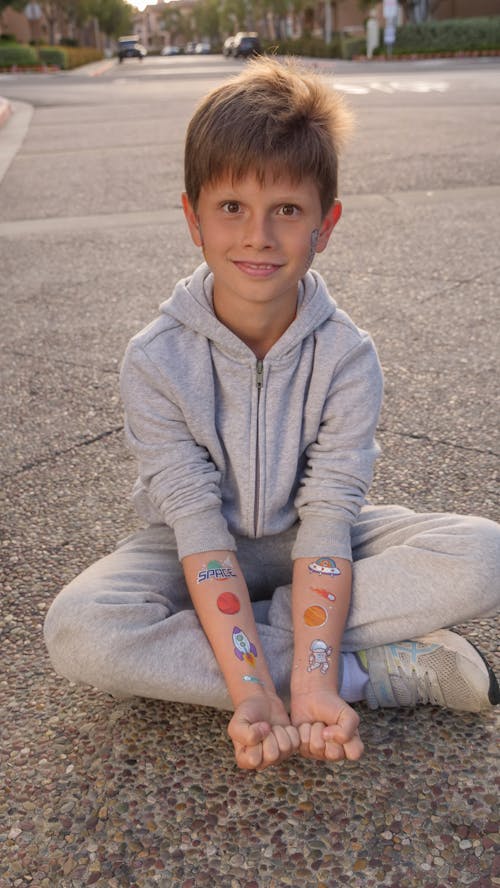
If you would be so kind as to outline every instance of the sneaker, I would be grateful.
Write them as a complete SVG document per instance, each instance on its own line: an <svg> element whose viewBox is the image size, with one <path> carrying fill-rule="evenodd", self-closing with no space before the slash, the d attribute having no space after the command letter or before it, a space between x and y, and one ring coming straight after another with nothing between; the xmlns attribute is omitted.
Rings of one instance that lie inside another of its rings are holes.
<svg viewBox="0 0 500 888"><path fill-rule="evenodd" d="M478 712L500 703L500 691L496 676L481 653L463 637L449 630L440 630L421 638L368 649L357 653L358 660L369 677L364 689L364 698L371 709L382 707L413 707L423 704L430 704L461 711Z"/></svg>

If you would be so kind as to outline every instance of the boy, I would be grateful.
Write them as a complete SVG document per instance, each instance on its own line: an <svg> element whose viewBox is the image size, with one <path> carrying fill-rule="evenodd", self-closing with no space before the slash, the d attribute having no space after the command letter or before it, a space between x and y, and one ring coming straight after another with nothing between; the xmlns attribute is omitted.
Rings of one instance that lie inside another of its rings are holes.
<svg viewBox="0 0 500 888"><path fill-rule="evenodd" d="M493 522L450 515L417 515L404 508L365 505L377 449L374 438L382 394L381 371L372 341L333 302L320 275L309 270L315 254L325 249L342 212L337 196L337 157L350 121L339 97L318 78L261 58L204 99L189 125L186 142L184 211L191 236L206 260L191 277L179 282L158 319L130 341L120 375L128 441L139 462L134 502L146 526L81 575L57 597L46 618L45 636L55 669L75 681L89 683L116 695L138 695L235 709L228 728L239 767L260 770L297 752L318 760L358 759L363 751L358 716L348 703L365 700L371 708L429 703L476 712L498 702L498 684L483 658L466 640L442 627L492 613L498 600L499 528Z"/></svg>

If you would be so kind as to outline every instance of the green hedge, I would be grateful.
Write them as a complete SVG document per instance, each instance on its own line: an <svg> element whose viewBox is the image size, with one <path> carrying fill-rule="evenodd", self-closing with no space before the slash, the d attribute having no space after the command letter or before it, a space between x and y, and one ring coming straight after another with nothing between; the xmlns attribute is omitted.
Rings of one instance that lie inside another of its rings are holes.
<svg viewBox="0 0 500 888"><path fill-rule="evenodd" d="M322 38L310 35L305 35L301 38L284 40L267 43L264 48L271 53L318 58L334 58L351 59L356 56L366 54L366 42L364 38L346 36L340 33L335 33L330 44L325 43Z"/></svg>
<svg viewBox="0 0 500 888"><path fill-rule="evenodd" d="M50 66L55 66L65 70L68 67L66 53L65 49L56 47L48 46L50 47L40 47L38 51L40 62L45 65Z"/></svg>
<svg viewBox="0 0 500 888"><path fill-rule="evenodd" d="M408 24L397 29L396 40L393 49L393 54L446 53L477 51L500 50L500 16L463 19L458 19L428 22L420 24Z"/></svg>
<svg viewBox="0 0 500 888"><path fill-rule="evenodd" d="M100 51L93 48L81 47L61 47L47 46L38 48L27 45L20 44L0 43L0 68L9 68L15 66L21 68L26 68L42 66L54 66L65 70L75 68L88 63L101 60L104 56Z"/></svg>
<svg viewBox="0 0 500 888"><path fill-rule="evenodd" d="M0 68L9 68L14 66L21 67L29 67L38 65L38 56L36 50L32 47L28 45L18 44L6 44L0 46Z"/></svg>

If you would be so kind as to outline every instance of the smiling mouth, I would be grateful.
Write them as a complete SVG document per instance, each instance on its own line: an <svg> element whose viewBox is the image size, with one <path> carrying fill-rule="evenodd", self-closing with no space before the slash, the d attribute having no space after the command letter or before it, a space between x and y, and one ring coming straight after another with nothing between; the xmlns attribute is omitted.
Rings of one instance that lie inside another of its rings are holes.
<svg viewBox="0 0 500 888"><path fill-rule="evenodd" d="M234 265L240 270L250 275L257 276L264 276L269 275L280 269L281 265L277 263L263 263L244 261L239 261L235 260Z"/></svg>

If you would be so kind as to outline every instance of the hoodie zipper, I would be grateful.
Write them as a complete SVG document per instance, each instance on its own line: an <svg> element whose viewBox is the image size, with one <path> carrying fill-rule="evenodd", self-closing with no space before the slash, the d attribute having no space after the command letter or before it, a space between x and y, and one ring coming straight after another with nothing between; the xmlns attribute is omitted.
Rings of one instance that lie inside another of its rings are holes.
<svg viewBox="0 0 500 888"><path fill-rule="evenodd" d="M262 359L257 359L256 368L257 400L256 431L255 458L255 478L254 501L254 536L257 537L259 512L260 484L260 460L259 456L260 434L260 402L263 383L264 367Z"/></svg>

